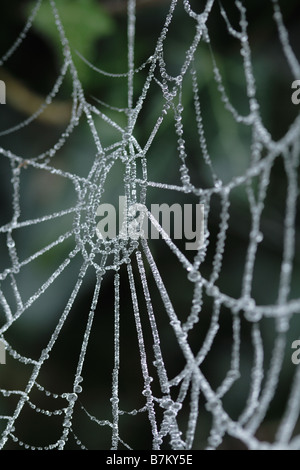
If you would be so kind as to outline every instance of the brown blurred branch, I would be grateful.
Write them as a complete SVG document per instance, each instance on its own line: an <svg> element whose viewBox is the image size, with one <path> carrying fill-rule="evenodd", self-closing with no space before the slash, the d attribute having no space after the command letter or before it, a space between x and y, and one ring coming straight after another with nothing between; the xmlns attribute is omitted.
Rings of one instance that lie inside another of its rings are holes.
<svg viewBox="0 0 300 470"><path fill-rule="evenodd" d="M99 0L102 6L104 6L107 11L113 14L120 13L125 13L127 12L127 8L128 0ZM154 6L158 6L169 2L169 0L136 0L136 4L137 8L149 7Z"/></svg>

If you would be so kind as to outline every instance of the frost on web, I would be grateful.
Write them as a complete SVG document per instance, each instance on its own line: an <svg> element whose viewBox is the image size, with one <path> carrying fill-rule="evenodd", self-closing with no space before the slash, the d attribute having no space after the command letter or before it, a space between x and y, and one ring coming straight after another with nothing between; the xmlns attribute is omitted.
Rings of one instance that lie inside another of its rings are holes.
<svg viewBox="0 0 300 470"><path fill-rule="evenodd" d="M5 177L5 203L10 209L9 219L1 218L0 337L6 348L6 365L0 365L0 447L6 449L138 449L216 449L232 439L236 448L299 448L300 369L291 364L291 341L297 339L297 315L300 311L300 299L295 291L297 231L297 218L300 121L298 116L278 141L265 127L257 91L248 31L247 11L242 1L231 1L239 18L235 26L223 7L213 0L198 2L175 0L165 3L165 14L160 32L153 40L153 48L142 64L135 64L135 50L138 21L135 0L128 0L128 69L115 74L82 60L101 80L116 81L127 93L127 104L122 109L100 97L96 100L84 93L74 61L76 53L68 41L59 12L60 1L50 0L52 16L60 41L62 62L60 74L41 108L23 122L1 132L1 138L30 131L30 126L57 98L64 80L72 79L72 106L69 123L58 139L39 155L15 152L1 144L1 172ZM126 239L101 240L97 235L97 209L101 203L117 202L119 196L126 196L129 202L150 205L151 201L203 204L205 212L204 245L197 251L187 251L181 241L166 237L162 240ZM239 151L248 156L244 170L229 178L226 169L229 151L220 147L224 176L215 161L214 138L205 121L207 107L221 109L250 138L250 147ZM245 83L246 113L239 111L238 101L229 96L213 45L214 31L210 24L210 15L218 15L239 48ZM257 259L263 259L265 238L270 237L266 223L274 214L267 205L274 191L282 194L282 224L271 229L271 238L277 238L280 246L280 264L257 272ZM180 70L169 67L169 38L176 16L190 23L190 41L182 54ZM293 80L300 79L300 66L291 47L278 2L274 0L270 4L282 49ZM91 146L82 150L84 174L63 153L81 125L87 127ZM38 0L19 38L2 57L1 66L21 52L43 2ZM236 193L244 202L245 218L239 222L247 232L245 251L236 245L232 230ZM143 142L139 138L139 127L149 123L145 118L151 100L155 100L157 112ZM215 96L203 98L200 88L209 63ZM154 155L166 130L170 141L170 154ZM38 183L44 199L38 203L25 195ZM47 197L58 191L56 212L47 211ZM266 300L256 298L253 292L257 282L265 284ZM281 169L282 187L274 186L276 164ZM201 172L210 176L210 186L201 185ZM194 129L185 125L187 115L193 115ZM271 300L267 290L277 293Z"/></svg>

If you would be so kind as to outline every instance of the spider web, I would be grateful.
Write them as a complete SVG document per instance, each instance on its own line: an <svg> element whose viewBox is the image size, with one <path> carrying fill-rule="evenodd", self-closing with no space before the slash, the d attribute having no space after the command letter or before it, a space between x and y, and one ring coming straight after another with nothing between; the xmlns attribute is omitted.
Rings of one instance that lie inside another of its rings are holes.
<svg viewBox="0 0 300 470"><path fill-rule="evenodd" d="M11 185L7 190L13 216L0 227L3 259L0 276L1 338L7 353L7 366L1 366L1 448L49 449L90 448L132 449L142 446L154 449L216 449L229 437L250 449L300 449L299 412L300 369L295 367L288 375L289 385L282 390L293 322L300 310L300 299L291 295L295 259L300 131L300 121L298 116L280 140L275 141L264 125L257 93L250 49L246 9L240 1L234 2L239 18L239 29L234 29L222 5L219 10L228 31L240 46L246 88L247 114L241 114L230 99L212 47L208 23L215 5L214 0L202 2L202 11L195 12L188 0L172 0L151 54L140 67L135 65L136 0L128 0L128 69L126 73L108 73L81 59L103 78L127 83L127 105L121 109L86 97L73 59L72 45L68 42L55 0L49 1L60 40L63 62L59 76L41 108L23 122L1 132L1 137L22 132L41 115L57 96L66 77L72 80L72 106L69 124L55 143L38 156L23 156L1 146L3 171ZM157 242L163 251L151 240L98 239L96 231L98 207L110 192L115 168L122 168L118 195L125 195L130 203L147 204L151 190L176 200L205 204L205 244L196 252L190 252L167 236ZM219 100L230 117L251 135L250 158L243 173L226 180L219 176L206 135L199 82L200 49L203 44L208 50ZM282 244L277 298L268 303L258 303L253 294L258 253L263 247L264 218L269 216L267 200L275 167L280 160L285 180L285 215L281 226ZM222 282L223 267L234 250L230 237L231 209L236 191L244 191L249 218L249 230L246 251L239 259L241 292L232 296ZM35 174L42 175L54 191L61 180L70 190L70 204L52 213L44 212L24 217L24 193L36 181ZM185 51L179 73L171 75L167 64L168 36L178 8L193 26L193 37ZM61 160L65 146L82 123L86 124L94 149L92 158L84 165L86 174L70 170ZM178 184L168 183L168 169L160 175L153 170L159 159L150 158L152 148L161 136L168 120L174 123L176 148L170 164L178 171ZM197 184L186 130L185 117L190 112L195 118L196 154L212 181L210 188ZM300 66L292 50L277 0L273 0L274 18L284 54L294 79L300 78ZM137 130L144 108L154 95L159 102L158 113L144 143L139 142ZM41 5L39 0L19 37L1 60L1 66L13 56L26 39ZM30 273L43 258L47 274L31 291ZM280 404L270 416L276 430L270 439L263 426L279 391ZM39 249L32 249L43 232L38 229L44 225L49 228L49 241L39 240ZM59 283L65 286L64 308L56 299ZM126 126L111 117L113 112L126 116ZM218 342L223 327L229 331L226 344ZM177 290L177 300L188 292L191 302L171 300ZM108 127L113 138L109 145L102 144ZM34 329L27 342L24 333L27 323ZM192 106L186 105L184 99L186 88L190 93ZM41 337L33 325L46 324ZM173 270L181 286L174 289ZM238 397L240 404L238 410L231 405ZM64 357L69 355L71 360L64 369ZM142 433L148 442L135 440ZM39 436L34 435L33 428L38 426ZM85 303L79 298L83 291ZM140 92L135 84L139 80Z"/></svg>

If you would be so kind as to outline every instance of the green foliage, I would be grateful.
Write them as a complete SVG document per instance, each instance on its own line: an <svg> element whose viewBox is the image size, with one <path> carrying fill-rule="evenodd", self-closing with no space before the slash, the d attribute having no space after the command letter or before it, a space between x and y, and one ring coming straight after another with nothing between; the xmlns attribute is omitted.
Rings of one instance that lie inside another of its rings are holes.
<svg viewBox="0 0 300 470"><path fill-rule="evenodd" d="M75 50L81 53L87 60L92 61L94 56L96 41L102 37L109 35L114 31L114 22L112 18L96 0L59 0L56 2L60 17L64 26L65 32L71 46L74 58L80 78L84 86L89 86L91 79L91 71L81 60L76 57ZM43 2L34 24L34 28L48 39L57 54L61 55L61 44L56 25L54 21L49 21L49 18L53 15L50 2ZM29 3L27 13L32 9L34 2Z"/></svg>

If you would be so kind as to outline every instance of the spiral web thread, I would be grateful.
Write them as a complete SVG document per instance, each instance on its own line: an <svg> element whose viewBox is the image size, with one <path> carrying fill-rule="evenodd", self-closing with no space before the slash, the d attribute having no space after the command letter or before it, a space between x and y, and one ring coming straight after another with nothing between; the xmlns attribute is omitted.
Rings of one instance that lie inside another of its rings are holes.
<svg viewBox="0 0 300 470"><path fill-rule="evenodd" d="M5 237L11 265L0 273L1 286L10 281L15 304L7 300L4 289L0 288L0 305L5 318L0 329L1 337L9 357L26 365L30 377L22 390L0 389L1 403L14 395L18 400L11 415L1 415L2 430L0 447L5 448L13 442L27 449L65 449L72 438L79 448L86 449L85 436L75 432L73 423L76 410L81 407L88 418L99 427L99 434L105 428L111 429L111 449L135 448L119 428L124 415L133 420L136 415L146 415L153 435L148 448L159 449L167 443L172 449L218 448L227 435L241 442L249 449L300 448L300 438L294 432L299 416L300 369L295 367L294 378L283 414L273 443L261 442L256 433L264 421L277 389L284 360L291 319L300 311L300 299L290 299L290 292L295 252L295 226L297 212L300 122L298 117L283 137L276 143L264 126L257 97L247 28L246 9L240 1L234 1L240 16L240 30L235 30L222 7L221 12L229 33L240 43L250 114L242 116L228 98L219 68L212 52L212 65L220 99L238 124L252 130L251 162L246 172L225 184L216 174L205 135L194 56L203 41L210 47L210 37L207 24L215 0L207 1L201 14L194 12L188 0L172 0L153 53L143 65L136 69L134 58L136 7L134 0L128 0L128 71L124 74L110 74L88 64L110 80L126 79L128 88L128 102L126 112L128 120L126 130L106 115L104 103L90 104L85 95L74 64L69 43L54 0L50 0L54 21L59 35L64 59L60 74L44 105L32 116L17 126L2 132L1 136L19 131L36 119L57 95L66 75L71 74L73 86L71 118L67 128L53 147L36 157L26 159L0 146L1 157L10 161L13 217L0 231ZM165 237L166 248L178 262L178 269L184 270L194 290L192 306L184 322L179 319L147 239L102 241L96 236L96 211L104 191L104 184L112 167L120 159L125 165L124 184L125 194L130 202L141 202L146 204L146 192L149 187L192 195L205 207L205 243L190 261L169 237ZM79 396L85 386L84 367L97 306L101 304L101 283L109 271L114 271L114 362L111 391L111 419L102 420L80 404ZM287 182L287 192L283 250L277 303L273 305L257 305L252 297L252 287L257 250L261 240L261 225L272 168L279 159L283 161ZM48 343L37 359L19 354L8 342L8 334L13 325L21 318L75 260L82 260L76 283ZM77 297L88 270L94 270L96 282L72 386L62 394L44 387L39 380L43 368L49 359ZM240 298L234 298L222 292L218 285L226 246L232 190L240 187L246 188L251 217L251 227ZM143 384L142 397L145 405L132 411L123 409L119 375L122 367L120 352L121 335L120 294L121 283L120 268L126 266L139 350ZM68 209L31 220L22 220L20 197L22 178L28 168L41 170L72 182L76 197L76 204ZM148 152L167 115L172 115L175 123L181 183L177 186L149 180L147 174ZM96 150L94 162L87 176L83 177L55 167L51 162L82 120L87 121ZM194 114L198 131L199 155L211 173L213 184L209 189L196 188L191 182L183 119L185 111L181 98L187 77L191 80L194 99ZM202 365L214 346L222 313L226 309L231 312L233 334L230 367L220 385L213 389L202 370ZM168 74L164 53L170 26L179 3L194 23L194 38L186 52L180 73L174 78ZM249 394L243 411L236 420L225 411L224 399L238 380L241 372L241 321L243 317L250 323L253 355ZM68 240L74 241L74 248L46 281L27 299L20 293L19 278L22 269ZM18 230L66 217L71 214L74 219L69 231L24 260L15 240ZM60 420L61 433L56 440L45 446L22 441L17 434L17 427L26 406L50 420L55 416ZM167 315L169 327L173 332L185 363L177 377L169 377L160 338L157 315ZM140 146L134 134L141 110L153 85L159 91L162 104L161 111L144 147ZM218 197L221 205L219 228L210 278L200 274L210 241L209 223L211 197ZM300 66L291 48L278 3L273 0L274 18L285 57L295 79L300 78ZM204 293L212 302L211 323L204 340L195 353L189 343L189 336L201 319ZM260 324L265 317L275 323L273 352L266 371ZM211 418L211 426L206 444L196 442L195 438L200 412L200 398L205 401L205 407ZM2 58L1 65L8 61L25 40L41 5L39 0L18 39ZM101 128L95 124L95 117L100 117L115 130L116 142L108 148L102 147ZM64 405L54 410L39 408L31 399L35 390L55 401L63 400ZM144 338L148 333L141 312L137 284L142 285L153 348L150 355ZM150 277L155 282L165 310L156 312L151 298ZM134 92L134 79L142 70L146 75L141 93L135 103ZM188 406L188 424L181 430L180 413L186 402ZM142 177L138 177L136 166L141 163ZM253 190L252 182L257 177L258 191ZM151 386L157 381L159 392Z"/></svg>

